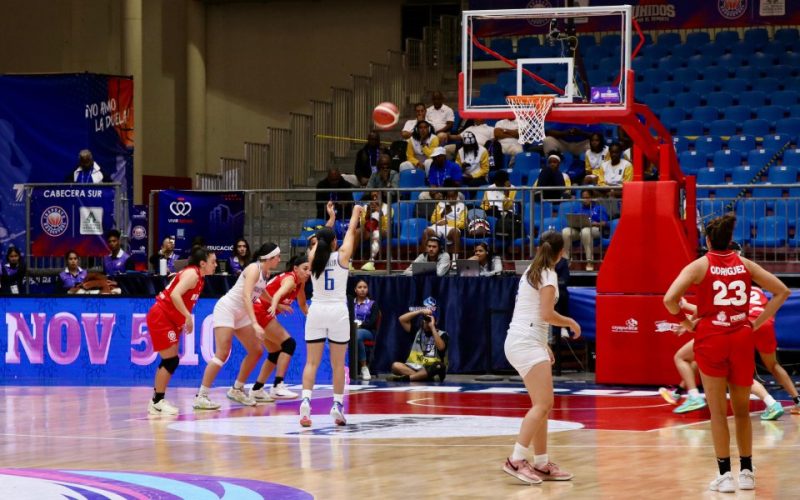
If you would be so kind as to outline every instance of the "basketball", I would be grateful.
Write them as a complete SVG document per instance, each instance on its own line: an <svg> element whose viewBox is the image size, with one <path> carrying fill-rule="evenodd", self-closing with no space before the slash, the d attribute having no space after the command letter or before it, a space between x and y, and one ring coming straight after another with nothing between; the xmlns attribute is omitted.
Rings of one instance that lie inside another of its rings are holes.
<svg viewBox="0 0 800 500"><path fill-rule="evenodd" d="M398 108L394 103L388 102L382 102L375 107L372 114L374 124L377 129L389 129L398 123L399 119L399 112Z"/></svg>

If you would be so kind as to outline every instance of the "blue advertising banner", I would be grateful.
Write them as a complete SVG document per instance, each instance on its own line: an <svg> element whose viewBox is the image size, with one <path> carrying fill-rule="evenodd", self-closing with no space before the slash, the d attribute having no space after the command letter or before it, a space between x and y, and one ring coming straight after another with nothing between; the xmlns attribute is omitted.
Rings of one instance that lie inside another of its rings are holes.
<svg viewBox="0 0 800 500"><path fill-rule="evenodd" d="M133 82L131 78L84 73L80 74L0 76L0 178L0 246L13 245L23 249L25 242L25 202L22 184L72 182L77 168L79 150L90 149L95 162L110 181L119 182L130 201L133 194Z"/></svg>
<svg viewBox="0 0 800 500"><path fill-rule="evenodd" d="M114 227L114 217L116 188L109 186L97 186L90 184L65 184L43 187L32 187L30 197L30 210L29 214L31 233L31 256L62 256L69 250L75 250L81 257L106 255L108 251L104 236L107 231Z"/></svg>
<svg viewBox="0 0 800 500"><path fill-rule="evenodd" d="M157 249L164 237L175 236L175 253L182 257L186 256L196 238L201 238L207 248L216 252L219 260L228 259L232 252L235 241L244 235L244 194L238 191L226 192L207 192L167 190L156 193L156 235L154 245Z"/></svg>
<svg viewBox="0 0 800 500"><path fill-rule="evenodd" d="M0 298L5 331L0 336L0 350L3 354L2 379L5 384L63 385L105 385L122 386L151 384L159 362L157 353L153 352L146 324L146 313L153 304L153 299L64 297L56 301L51 298ZM170 384L176 386L199 386L206 365L213 356L214 345L212 312L216 299L200 298L194 310L195 330L192 335L182 334L180 345L180 366ZM305 362L305 343L303 339L305 316L297 310L292 314L279 315L279 321L297 341L297 349L287 372L286 383L300 383ZM231 355L215 384L218 388L232 385L245 351L239 342L234 341ZM331 379L330 363L326 349L317 377L318 383L329 383Z"/></svg>
<svg viewBox="0 0 800 500"><path fill-rule="evenodd" d="M130 215L130 219L129 228L130 226L128 245L129 249L129 253L134 261L136 270L143 271L147 271L147 254L149 246L148 229L148 212L149 210L147 205L133 205Z"/></svg>
<svg viewBox="0 0 800 500"><path fill-rule="evenodd" d="M631 0L624 2L617 0L576 0L573 4L583 6L605 6L627 4L633 5L633 15L643 30L705 29L710 28L723 29L767 25L800 25L800 9L788 7L789 0L711 0L700 2L693 0ZM480 37L511 36L530 34L542 34L541 30L532 31L532 25L547 28L547 19L539 23L522 20L517 22L501 21L481 21L476 25L475 32ZM567 4L562 0L469 0L469 10L542 8L563 7ZM575 25L578 32L589 33L619 30L619 24L610 18L591 17L579 20Z"/></svg>

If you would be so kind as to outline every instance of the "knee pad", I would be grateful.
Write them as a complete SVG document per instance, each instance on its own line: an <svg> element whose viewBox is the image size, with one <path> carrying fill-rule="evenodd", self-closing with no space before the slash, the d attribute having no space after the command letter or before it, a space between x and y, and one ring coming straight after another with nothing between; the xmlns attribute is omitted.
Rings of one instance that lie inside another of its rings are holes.
<svg viewBox="0 0 800 500"><path fill-rule="evenodd" d="M278 351L274 352L268 353L267 359L273 364L277 364L279 356L281 352L282 351Z"/></svg>
<svg viewBox="0 0 800 500"><path fill-rule="evenodd" d="M222 360L215 356L210 360L210 363L212 363L220 367L224 366L226 360Z"/></svg>
<svg viewBox="0 0 800 500"><path fill-rule="evenodd" d="M159 366L162 367L170 373L171 375L175 373L180 361L178 356L165 359L163 357Z"/></svg>
<svg viewBox="0 0 800 500"><path fill-rule="evenodd" d="M294 338L290 337L281 343L281 351L292 357L296 349L297 344Z"/></svg>

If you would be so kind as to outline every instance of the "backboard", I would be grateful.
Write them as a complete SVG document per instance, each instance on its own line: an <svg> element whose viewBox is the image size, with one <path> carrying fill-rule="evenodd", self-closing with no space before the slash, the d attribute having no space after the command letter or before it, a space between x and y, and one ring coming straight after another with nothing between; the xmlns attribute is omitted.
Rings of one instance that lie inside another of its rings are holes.
<svg viewBox="0 0 800 500"><path fill-rule="evenodd" d="M602 113L626 112L633 101L633 85L628 81L631 67L632 41L632 9L630 5L606 6L551 7L548 2L529 2L535 7L522 9L462 11L462 72L459 78L459 113L466 118L513 118L513 114L505 99L507 95L553 94L557 97L550 113L565 122L571 117L580 122Z"/></svg>

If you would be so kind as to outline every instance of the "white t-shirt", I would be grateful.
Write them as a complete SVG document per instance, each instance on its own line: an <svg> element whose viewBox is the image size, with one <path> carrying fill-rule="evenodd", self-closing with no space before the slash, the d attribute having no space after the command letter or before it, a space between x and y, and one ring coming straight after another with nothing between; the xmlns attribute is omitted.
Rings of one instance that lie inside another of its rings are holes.
<svg viewBox="0 0 800 500"><path fill-rule="evenodd" d="M413 130L415 126L416 126L418 122L416 118L412 119L405 122L402 131L405 132L413 133Z"/></svg>
<svg viewBox="0 0 800 500"><path fill-rule="evenodd" d="M426 120L432 124L434 128L434 132L438 131L445 126L447 122L454 122L454 113L452 109L445 104L442 104L441 108L437 109L433 106L428 107L426 111Z"/></svg>
<svg viewBox="0 0 800 500"><path fill-rule="evenodd" d="M606 145L600 153L594 153L591 149L587 149L586 154L586 159L589 164L591 170L598 170L602 168L603 162L607 160L608 156L608 146Z"/></svg>
<svg viewBox="0 0 800 500"><path fill-rule="evenodd" d="M331 253L323 273L316 277L312 274L311 277L313 288L313 294L312 303L323 303L327 304L336 303L346 304L346 293L349 270L347 267L343 267L339 261L339 253L337 251Z"/></svg>
<svg viewBox="0 0 800 500"><path fill-rule="evenodd" d="M504 204L510 191L491 189L501 187L493 184L486 188L484 199L488 201L490 206L495 206L497 209L502 211L505 210ZM509 188L515 188L512 184Z"/></svg>
<svg viewBox="0 0 800 500"><path fill-rule="evenodd" d="M603 166L604 180L607 185L616 186L622 185L624 174L627 168L632 168L631 163L624 159L620 159L620 162L616 165L612 165L610 160L604 161Z"/></svg>
<svg viewBox="0 0 800 500"><path fill-rule="evenodd" d="M527 277L530 265L523 274L520 280L512 318L509 328L509 335L519 335L527 337L546 345L548 336L549 325L541 319L540 310L541 299L540 294L541 289L547 286L553 286L555 290L555 299L558 300L558 278L556 272L552 269L543 269L541 276L541 280L538 291L530 284Z"/></svg>
<svg viewBox="0 0 800 500"><path fill-rule="evenodd" d="M494 128L486 123L480 125L475 125L468 127L462 131L462 138L464 132L470 132L474 134L480 146L484 146L488 141L493 139L494 135Z"/></svg>
<svg viewBox="0 0 800 500"><path fill-rule="evenodd" d="M504 119L497 122L494 129L501 129L518 130L518 125L516 119L512 120ZM499 142L503 145L508 145L508 146L516 144L518 145L519 143L518 139L514 138L507 138L500 139Z"/></svg>

